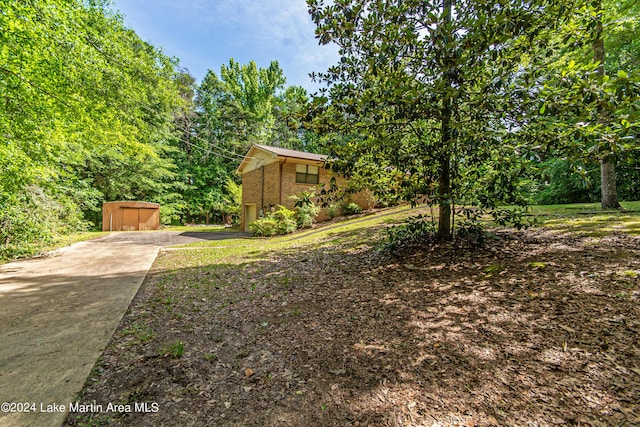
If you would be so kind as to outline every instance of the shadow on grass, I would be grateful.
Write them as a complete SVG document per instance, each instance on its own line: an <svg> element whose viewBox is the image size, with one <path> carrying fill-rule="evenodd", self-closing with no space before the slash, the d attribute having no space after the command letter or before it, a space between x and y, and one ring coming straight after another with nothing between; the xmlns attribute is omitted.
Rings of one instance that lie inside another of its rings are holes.
<svg viewBox="0 0 640 427"><path fill-rule="evenodd" d="M193 239L209 241L216 240L221 240L238 239L251 237L251 233L246 232L234 231L217 231L213 232L183 232L179 235Z"/></svg>

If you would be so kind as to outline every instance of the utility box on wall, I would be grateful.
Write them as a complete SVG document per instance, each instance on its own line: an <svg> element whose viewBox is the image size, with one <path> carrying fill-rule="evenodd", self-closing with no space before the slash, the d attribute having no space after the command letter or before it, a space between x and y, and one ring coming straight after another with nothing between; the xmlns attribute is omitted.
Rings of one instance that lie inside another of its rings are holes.
<svg viewBox="0 0 640 427"><path fill-rule="evenodd" d="M156 203L129 201L118 201L114 202L107 202L103 203L102 231L132 231L155 230L160 229L160 216L159 211L160 205Z"/></svg>

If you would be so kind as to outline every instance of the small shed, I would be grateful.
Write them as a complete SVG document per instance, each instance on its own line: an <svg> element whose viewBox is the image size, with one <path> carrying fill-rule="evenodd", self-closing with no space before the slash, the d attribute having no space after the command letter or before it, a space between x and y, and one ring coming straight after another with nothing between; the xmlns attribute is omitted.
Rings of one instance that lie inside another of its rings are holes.
<svg viewBox="0 0 640 427"><path fill-rule="evenodd" d="M160 205L156 203L133 201L117 201L113 202L107 202L103 203L102 231L132 231L155 230L160 229L160 215L159 213Z"/></svg>

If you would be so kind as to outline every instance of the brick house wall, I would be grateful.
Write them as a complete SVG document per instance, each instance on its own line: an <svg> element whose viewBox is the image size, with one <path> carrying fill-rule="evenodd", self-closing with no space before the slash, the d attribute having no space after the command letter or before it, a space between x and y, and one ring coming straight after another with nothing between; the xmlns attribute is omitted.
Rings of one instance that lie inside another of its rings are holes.
<svg viewBox="0 0 640 427"><path fill-rule="evenodd" d="M243 204L255 204L258 210L268 208L279 204L280 196L279 185L280 177L279 162L275 162L243 174L242 177L242 198Z"/></svg>
<svg viewBox="0 0 640 427"><path fill-rule="evenodd" d="M322 165L314 164L314 166L319 166L319 184L317 185L313 184L299 183L296 182L296 164L308 164L310 163L298 162L294 159L292 159L282 164L282 205L289 209L293 209L295 204L295 200L290 199L290 195L295 195L307 190L313 191L317 194L319 191L317 186L323 184L328 186L330 178L328 171L323 168Z"/></svg>

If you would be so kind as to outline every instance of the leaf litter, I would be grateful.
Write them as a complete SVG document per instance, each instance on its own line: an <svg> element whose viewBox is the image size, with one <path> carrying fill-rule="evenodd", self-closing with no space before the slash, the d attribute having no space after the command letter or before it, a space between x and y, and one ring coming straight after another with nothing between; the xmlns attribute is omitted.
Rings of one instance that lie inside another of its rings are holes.
<svg viewBox="0 0 640 427"><path fill-rule="evenodd" d="M65 425L84 425L87 421L122 426L190 425L250 426L543 426L566 425L603 426L640 425L640 280L635 273L640 272L640 239L617 234L598 239L555 235L542 231L505 231L481 248L471 249L444 244L422 249L411 248L395 256L381 254L365 242L304 246L245 256L242 260L223 260L176 269L170 261L180 251L163 252L138 293L80 395L82 403L157 402L158 413L98 414L70 414ZM184 355L174 358L161 355L163 346L177 342L184 343ZM132 330L146 331L145 339L138 339Z"/></svg>

